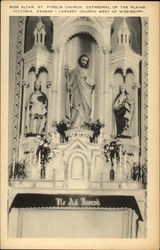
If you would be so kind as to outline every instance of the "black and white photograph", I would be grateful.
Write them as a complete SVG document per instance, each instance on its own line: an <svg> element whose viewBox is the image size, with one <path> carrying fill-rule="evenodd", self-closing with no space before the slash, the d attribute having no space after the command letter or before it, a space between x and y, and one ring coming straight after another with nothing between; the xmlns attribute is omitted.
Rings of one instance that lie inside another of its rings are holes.
<svg viewBox="0 0 160 250"><path fill-rule="evenodd" d="M147 30L148 20L137 17L38 17L34 16L22 17L10 17L10 64L13 63L12 53L16 56L15 75L11 73L9 91L14 92L14 99L10 106L12 133L10 146L11 154L9 169L9 222L8 233L10 237L84 237L135 238L146 237L146 213L147 201L145 195L147 183L147 157L145 135L147 123L144 119L145 112L142 100L147 104L147 82L142 80L142 70L145 70L143 60L147 60L142 54L142 29ZM19 33L18 41L15 32L15 27ZM15 86L12 79L16 77ZM16 47L12 46L14 40Z"/></svg>
<svg viewBox="0 0 160 250"><path fill-rule="evenodd" d="M143 240L147 238L148 226L148 164L148 51L149 44L148 31L150 19L146 16L136 15L87 15L77 15L23 15L9 16L8 89L8 147L7 214L7 238L20 239L30 238L61 239L132 239Z"/></svg>

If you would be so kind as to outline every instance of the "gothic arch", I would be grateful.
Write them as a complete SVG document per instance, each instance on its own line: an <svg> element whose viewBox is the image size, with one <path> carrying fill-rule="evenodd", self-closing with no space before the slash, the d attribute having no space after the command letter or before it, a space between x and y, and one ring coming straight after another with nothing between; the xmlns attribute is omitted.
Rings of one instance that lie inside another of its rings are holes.
<svg viewBox="0 0 160 250"><path fill-rule="evenodd" d="M96 42L98 45L98 46L102 47L104 46L104 42L102 36L95 28L91 23L89 26L89 22L85 23L87 22L82 23L80 22L73 23L75 24L70 24L69 29L64 29L64 33L62 30L60 37L59 35L59 43L61 47L63 47L71 37L77 34L82 33L86 33L90 35Z"/></svg>
<svg viewBox="0 0 160 250"><path fill-rule="evenodd" d="M48 71L46 67L44 66L40 66L38 69L37 75L38 73L38 75L43 72L44 72L48 74Z"/></svg>
<svg viewBox="0 0 160 250"><path fill-rule="evenodd" d="M71 177L71 171L73 166L72 165L73 160L77 158L81 158L84 165L83 167L84 175L85 178L85 172L86 174L87 179L89 175L89 167L87 163L88 159L86 155L81 151L73 151L68 158L67 171L67 175L69 178L69 172Z"/></svg>

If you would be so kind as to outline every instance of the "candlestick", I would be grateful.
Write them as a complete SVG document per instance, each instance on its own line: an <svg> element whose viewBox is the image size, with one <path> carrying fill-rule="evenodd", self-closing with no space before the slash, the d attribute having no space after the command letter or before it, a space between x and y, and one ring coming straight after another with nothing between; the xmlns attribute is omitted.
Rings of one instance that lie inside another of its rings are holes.
<svg viewBox="0 0 160 250"><path fill-rule="evenodd" d="M30 159L29 170L29 175L31 178L31 151L29 157L30 155Z"/></svg>
<svg viewBox="0 0 160 250"><path fill-rule="evenodd" d="M41 152L39 151L38 159L39 163L39 174L41 177Z"/></svg>
<svg viewBox="0 0 160 250"><path fill-rule="evenodd" d="M126 172L127 170L127 155L125 151L124 160L124 166Z"/></svg>
<svg viewBox="0 0 160 250"><path fill-rule="evenodd" d="M118 180L119 178L119 183L123 182L122 181L122 156L121 145L120 148L120 155L119 168L119 175Z"/></svg>
<svg viewBox="0 0 160 250"><path fill-rule="evenodd" d="M35 144L35 156L36 154L36 142Z"/></svg>
<svg viewBox="0 0 160 250"><path fill-rule="evenodd" d="M120 172L121 170L121 145L120 148L120 163L119 161L120 168Z"/></svg>

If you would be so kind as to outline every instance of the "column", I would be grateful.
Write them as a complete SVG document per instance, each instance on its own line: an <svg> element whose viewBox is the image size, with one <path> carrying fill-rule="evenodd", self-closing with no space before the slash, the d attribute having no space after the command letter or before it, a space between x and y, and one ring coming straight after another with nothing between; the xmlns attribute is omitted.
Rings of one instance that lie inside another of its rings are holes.
<svg viewBox="0 0 160 250"><path fill-rule="evenodd" d="M112 108L113 98L113 86L110 82L109 89L109 96L108 101L109 99L108 104L108 112L109 110L108 119L109 119L108 124L109 122L108 127L108 134L111 135L112 135L113 131L113 130L112 126L113 128L112 115L113 115L112 111L113 107Z"/></svg>
<svg viewBox="0 0 160 250"><path fill-rule="evenodd" d="M53 81L54 85L53 96L54 97L52 105L52 111L54 115L54 120L58 121L57 120L57 100L58 102L57 97L57 90L58 82L57 84L58 74L58 58L59 50L58 48L54 48L53 51L54 51L53 58Z"/></svg>
<svg viewBox="0 0 160 250"><path fill-rule="evenodd" d="M97 65L96 64L97 54L96 47L94 43L92 43L91 48L91 58L89 67L91 67L91 70L90 70L92 81L94 81L94 84L97 84L95 76L96 74L96 69ZM94 88L92 95L92 104L91 119L94 120L95 120L95 90Z"/></svg>
<svg viewBox="0 0 160 250"><path fill-rule="evenodd" d="M104 112L106 112L103 105L104 103L103 99L104 83L104 59L103 48L99 48L99 60L100 58L99 63L99 80L98 97L98 102L99 100L98 107L98 117L102 123L104 120Z"/></svg>
<svg viewBox="0 0 160 250"><path fill-rule="evenodd" d="M110 48L106 47L103 49L104 57L104 82L103 99L103 104L105 112L104 113L104 120L105 126L104 130L105 134L109 135L109 131L110 125L109 127L110 122L110 118L111 116L109 115L111 111L110 108L110 90L110 58Z"/></svg>
<svg viewBox="0 0 160 250"><path fill-rule="evenodd" d="M138 84L136 81L134 84L134 91L135 91L134 95L135 93L134 97L135 95L134 102L135 100L133 112L135 112L135 123L133 124L134 128L133 128L135 132L135 153L134 151L135 157L135 162L138 162L139 160L139 144L138 129ZM130 126L132 126L132 119L131 122Z"/></svg>
<svg viewBox="0 0 160 250"><path fill-rule="evenodd" d="M58 70L57 81L57 101L56 105L57 105L56 109L57 113L56 112L57 121L60 121L62 118L62 89L63 87L65 88L62 83L62 73L64 76L64 69L62 64L63 60L63 48L61 48L59 49L58 58L58 65L57 72Z"/></svg>
<svg viewBox="0 0 160 250"><path fill-rule="evenodd" d="M52 111L52 100L51 95L53 91L52 90L52 82L50 81L48 81L46 86L48 89L48 105L47 120L47 132L50 132L52 124L52 113L51 115Z"/></svg>
<svg viewBox="0 0 160 250"><path fill-rule="evenodd" d="M137 139L138 135L138 84L136 81L134 84L135 98L135 104L133 105L135 105L134 109L135 115L135 136Z"/></svg>
<svg viewBox="0 0 160 250"><path fill-rule="evenodd" d="M22 115L22 122L21 135L24 136L25 132L25 126L26 118L25 120L26 114L26 104L25 106L26 102L26 89L30 86L25 82L27 81L23 81L22 83L23 89L23 102L22 106L23 104Z"/></svg>
<svg viewBox="0 0 160 250"><path fill-rule="evenodd" d="M92 175L91 170L92 165L91 167L91 161L89 160L87 160L88 172L88 189L90 190L92 188L91 183L91 173Z"/></svg>

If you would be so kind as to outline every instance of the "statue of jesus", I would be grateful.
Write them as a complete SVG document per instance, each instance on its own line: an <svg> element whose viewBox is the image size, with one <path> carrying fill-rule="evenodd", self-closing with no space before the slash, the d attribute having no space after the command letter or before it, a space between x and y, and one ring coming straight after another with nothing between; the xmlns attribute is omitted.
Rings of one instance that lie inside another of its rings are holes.
<svg viewBox="0 0 160 250"><path fill-rule="evenodd" d="M95 86L92 81L88 71L89 63L89 59L87 55L81 55L78 60L78 66L69 72L70 71L66 70L67 88L68 99L67 104L69 107L68 112L68 116L70 120L70 124L72 128L80 128L84 122L88 122L89 121L91 117L92 103L92 94Z"/></svg>

